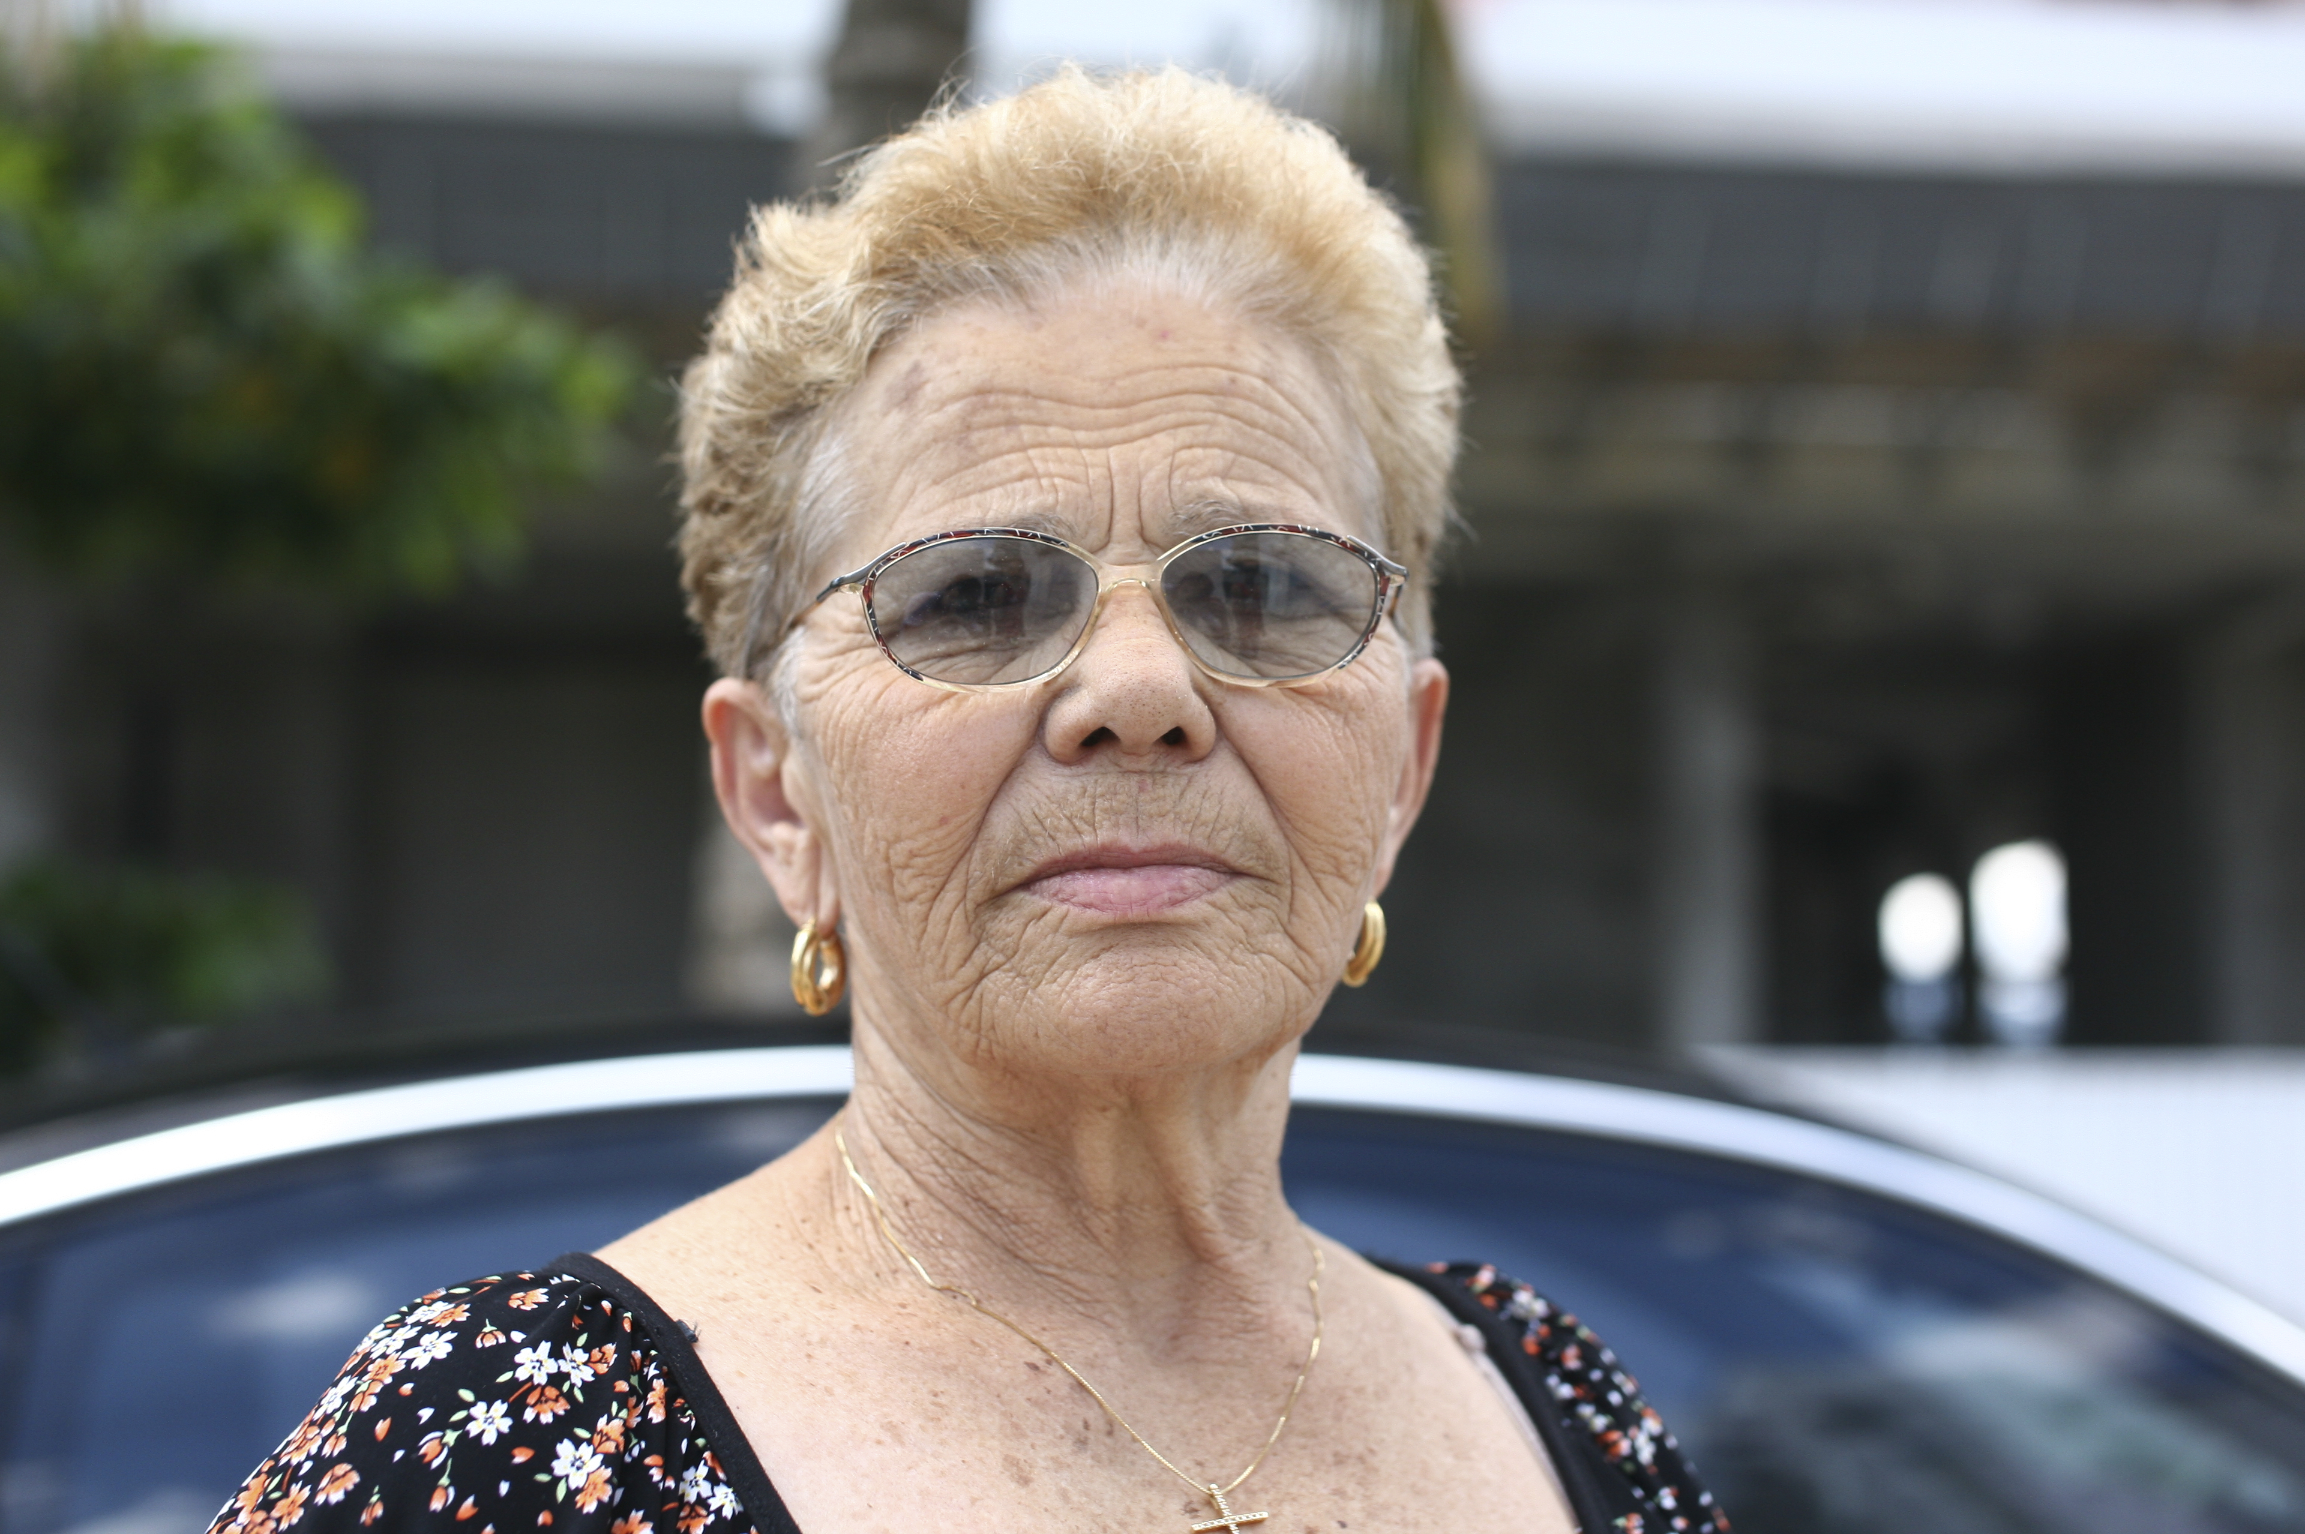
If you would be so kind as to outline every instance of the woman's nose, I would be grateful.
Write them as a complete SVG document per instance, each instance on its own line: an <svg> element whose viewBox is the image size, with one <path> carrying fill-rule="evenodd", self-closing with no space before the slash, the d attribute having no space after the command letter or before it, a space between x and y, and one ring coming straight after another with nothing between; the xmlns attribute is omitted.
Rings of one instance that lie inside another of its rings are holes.
<svg viewBox="0 0 2305 1534"><path fill-rule="evenodd" d="M1061 762L1080 761L1108 748L1125 756L1170 755L1195 761L1213 747L1216 721L1201 688L1201 676L1162 617L1150 581L1131 577L1115 583L1105 596L1081 654L1061 678L1045 724L1047 750Z"/></svg>

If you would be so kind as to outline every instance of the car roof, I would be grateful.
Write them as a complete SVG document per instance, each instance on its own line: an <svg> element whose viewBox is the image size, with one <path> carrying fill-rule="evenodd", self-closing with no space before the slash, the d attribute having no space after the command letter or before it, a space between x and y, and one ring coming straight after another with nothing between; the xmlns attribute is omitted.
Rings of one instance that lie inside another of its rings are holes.
<svg viewBox="0 0 2305 1534"><path fill-rule="evenodd" d="M2305 1383L2305 1328L2127 1235L2021 1187L1878 1137L1710 1093L1624 1080L1362 1054L1307 1053L1295 1065L1291 1095L1297 1105L1498 1124L1653 1146L1762 1166L1855 1188L1977 1227L2065 1262L2215 1335L2295 1380ZM347 1147L496 1124L616 1111L844 1095L853 1079L848 1045L820 1040L618 1054L450 1073L238 1106L78 1148L0 1174L0 1228L189 1179Z"/></svg>

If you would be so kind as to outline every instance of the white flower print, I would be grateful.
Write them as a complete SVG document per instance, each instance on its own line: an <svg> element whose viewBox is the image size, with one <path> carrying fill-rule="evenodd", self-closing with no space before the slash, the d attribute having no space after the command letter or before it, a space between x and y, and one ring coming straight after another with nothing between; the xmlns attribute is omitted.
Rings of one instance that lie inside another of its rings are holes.
<svg viewBox="0 0 2305 1534"><path fill-rule="evenodd" d="M694 1504L701 1504L707 1500L712 1477L708 1466L699 1462L687 1466L681 1475L679 1494L682 1500Z"/></svg>
<svg viewBox="0 0 2305 1534"><path fill-rule="evenodd" d="M554 1358L552 1345L547 1340L516 1352L514 1374L516 1379L529 1383L541 1384L548 1383L559 1364Z"/></svg>
<svg viewBox="0 0 2305 1534"><path fill-rule="evenodd" d="M411 1367L420 1369L449 1355L454 1350L454 1338L448 1331L435 1331L426 1334L414 1344L403 1351L401 1356Z"/></svg>
<svg viewBox="0 0 2305 1534"><path fill-rule="evenodd" d="M591 1381L597 1373L590 1364L587 1350L577 1346L564 1346L558 1368L565 1374L572 1385L582 1385Z"/></svg>
<svg viewBox="0 0 2305 1534"><path fill-rule="evenodd" d="M592 1474L602 1468L604 1462L602 1456L585 1437L569 1437L558 1445L550 1472L562 1481L569 1491L578 1491Z"/></svg>
<svg viewBox="0 0 2305 1534"><path fill-rule="evenodd" d="M468 1431L482 1443L492 1445L513 1427L509 1403L502 1401L483 1402L472 1409L467 1420Z"/></svg>
<svg viewBox="0 0 2305 1534"><path fill-rule="evenodd" d="M717 1483L712 1486L709 1497L709 1508L715 1516L725 1519L733 1519L740 1510L739 1501L731 1489L724 1483Z"/></svg>

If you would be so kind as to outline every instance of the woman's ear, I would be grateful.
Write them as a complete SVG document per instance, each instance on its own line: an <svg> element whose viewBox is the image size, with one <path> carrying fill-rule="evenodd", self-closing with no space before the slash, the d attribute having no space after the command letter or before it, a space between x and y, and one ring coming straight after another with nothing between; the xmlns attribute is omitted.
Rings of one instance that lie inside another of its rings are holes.
<svg viewBox="0 0 2305 1534"><path fill-rule="evenodd" d="M781 716L761 686L748 681L724 677L707 688L701 716L710 745L713 783L722 813L733 834L754 856L788 916L799 926L813 920L828 928L839 921L839 894L824 844L808 813L805 775Z"/></svg>
<svg viewBox="0 0 2305 1534"><path fill-rule="evenodd" d="M1426 658L1416 662L1411 671L1408 702L1410 739L1389 809L1388 822L1373 886L1380 892L1388 884L1399 852L1425 804L1436 770L1450 681L1447 671L1438 659Z"/></svg>

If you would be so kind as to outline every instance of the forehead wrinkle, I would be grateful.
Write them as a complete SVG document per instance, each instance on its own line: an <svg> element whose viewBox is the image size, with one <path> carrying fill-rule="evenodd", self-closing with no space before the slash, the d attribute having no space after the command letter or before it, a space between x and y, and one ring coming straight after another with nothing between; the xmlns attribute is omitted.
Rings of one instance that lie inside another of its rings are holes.
<svg viewBox="0 0 2305 1534"><path fill-rule="evenodd" d="M1175 413L1201 413L1231 420L1249 430L1325 443L1336 428L1351 429L1341 410L1336 421L1325 422L1299 395L1332 393L1316 373L1306 377L1311 389L1292 389L1254 367L1228 362L1199 359L1108 375L1082 390L1065 387L1075 381L1062 375L1037 376L1028 381L1005 381L999 377L947 378L953 389L916 414L927 421L952 412L964 415L968 432L986 429L974 419L987 414L1005 417L993 427L1015 429L1045 424L1079 432L1079 422L1044 420L1048 412L1084 413L1092 418L1131 415L1148 405L1173 400L1174 408L1138 425L1138 429L1166 429ZM1248 387L1227 386L1236 379Z"/></svg>
<svg viewBox="0 0 2305 1534"><path fill-rule="evenodd" d="M1042 445L972 455L948 470L933 453L912 456L897 470L897 482L882 515L883 524L900 523L921 514L925 506L943 513L934 520L946 525L1021 525L1043 530L1039 524L1056 519L1047 508L1078 495L1078 487L1068 483ZM945 530L922 527L911 531Z"/></svg>
<svg viewBox="0 0 2305 1534"><path fill-rule="evenodd" d="M1287 388L1258 369L1238 364L1197 359L1106 376L1086 391L1066 387L1074 381L1063 374L1039 374L1026 379L1004 379L1005 365L994 367L988 377L947 370L937 375L925 405L905 412L923 425L961 415L957 437L963 441L984 431L1026 431L1051 426L1067 433L1173 430L1179 416L1212 417L1246 430L1306 444L1328 445L1332 426L1351 429L1347 418L1325 423L1300 395L1333 393L1316 372L1308 375L1309 390ZM1104 424L1106 418L1135 415L1149 404L1159 406L1148 418ZM938 440L954 440L954 433L938 432Z"/></svg>
<svg viewBox="0 0 2305 1534"><path fill-rule="evenodd" d="M1351 466L1366 456L1366 445L1348 415L1321 427L1319 403L1336 404L1326 381L1288 350L1268 348L1262 359L1318 387L1292 389L1259 368L1201 357L1094 379L1098 399L1071 387L1067 374L1019 378L1024 359L1001 358L987 377L941 369L907 403L911 437L926 451L903 453L889 516L908 520L928 503L943 501L949 513L933 518L941 527L1017 525L1098 541L1088 523L1135 511L1143 540L1161 549L1202 528L1239 520L1311 520L1368 534L1367 496ZM1243 509L1213 517L1208 509L1229 500ZM1348 448L1342 476L1332 467L1339 444ZM1131 465L1128 452L1141 444L1149 461ZM1155 517L1177 533L1165 539L1156 535Z"/></svg>
<svg viewBox="0 0 2305 1534"><path fill-rule="evenodd" d="M1033 452L1061 446L1097 451L1147 444L1164 437L1177 438L1184 449L1222 445L1237 451L1244 442L1268 443L1290 455L1316 461L1331 444L1327 438L1272 429L1284 421L1278 416L1247 420L1246 413L1206 397L1168 394L1157 409L1137 407L1092 412L1102 419L1060 419L1008 420L996 426L976 425L956 434L927 434L923 439L937 449L958 450L985 460L1009 452Z"/></svg>
<svg viewBox="0 0 2305 1534"><path fill-rule="evenodd" d="M1317 465L1290 466L1265 460L1240 448L1209 444L1194 452L1175 454L1162 468L1171 513L1167 522L1178 530L1171 542L1207 527L1243 522L1306 522L1382 541L1381 530L1351 483L1326 486L1307 481L1320 478ZM1192 462L1203 455L1221 460L1207 466ZM1222 511L1222 521L1210 521L1207 516ZM1259 472L1241 473L1244 465Z"/></svg>

